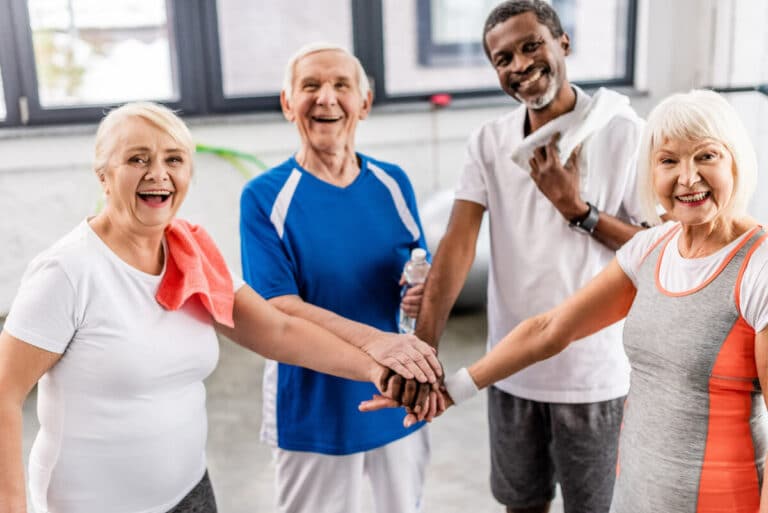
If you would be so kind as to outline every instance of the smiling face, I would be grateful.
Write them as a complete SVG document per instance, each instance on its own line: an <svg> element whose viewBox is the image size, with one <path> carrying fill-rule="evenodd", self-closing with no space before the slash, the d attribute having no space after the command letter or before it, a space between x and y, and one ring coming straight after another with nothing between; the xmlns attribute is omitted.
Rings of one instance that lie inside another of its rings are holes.
<svg viewBox="0 0 768 513"><path fill-rule="evenodd" d="M569 52L569 40L566 33L557 38L553 37L548 27L539 22L534 12L526 12L511 17L490 29L485 37L489 57L498 77L501 88L509 95L526 105L529 109L540 110L549 106L566 84L565 58Z"/></svg>
<svg viewBox="0 0 768 513"><path fill-rule="evenodd" d="M684 225L699 225L715 222L727 208L734 192L734 165L731 153L723 144L713 139L703 139L691 140L667 138L651 153L651 165L654 187L659 202L671 217L679 221Z"/></svg>
<svg viewBox="0 0 768 513"><path fill-rule="evenodd" d="M296 61L290 99L286 97L285 92L281 93L281 103L286 119L295 123L300 134L302 145L301 154L327 154L354 153L354 140L357 123L366 117L370 109L373 94L369 93L363 96L360 90L356 64L352 57L342 51L334 50L323 50L308 54Z"/></svg>
<svg viewBox="0 0 768 513"><path fill-rule="evenodd" d="M165 131L141 117L133 116L123 120L112 129L111 137L114 141L109 160L98 175L107 198L105 212L113 221L134 232L150 229L164 229L170 222L178 210L188 190L192 171L192 161L188 150Z"/></svg>

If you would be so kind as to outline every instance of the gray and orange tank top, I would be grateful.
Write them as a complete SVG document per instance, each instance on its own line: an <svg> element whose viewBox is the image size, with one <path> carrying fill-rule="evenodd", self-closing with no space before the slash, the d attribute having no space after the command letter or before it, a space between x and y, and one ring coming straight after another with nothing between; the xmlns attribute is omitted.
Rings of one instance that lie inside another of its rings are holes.
<svg viewBox="0 0 768 513"><path fill-rule="evenodd" d="M716 272L695 289L679 293L664 290L658 278L661 259L678 227L666 234L647 254L638 271L637 294L624 324L624 346L632 368L630 386L620 438L616 485L611 509L612 513L758 513L768 433L768 420L756 369L754 350L755 333L740 313L739 292L742 275L752 253L764 239L764 231L758 226L731 252Z"/></svg>

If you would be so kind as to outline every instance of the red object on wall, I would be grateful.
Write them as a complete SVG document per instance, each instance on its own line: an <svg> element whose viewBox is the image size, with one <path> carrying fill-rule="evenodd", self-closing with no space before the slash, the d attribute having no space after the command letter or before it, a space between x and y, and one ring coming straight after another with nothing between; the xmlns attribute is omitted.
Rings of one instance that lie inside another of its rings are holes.
<svg viewBox="0 0 768 513"><path fill-rule="evenodd" d="M438 107L445 107L451 104L452 98L450 94L444 93L440 93L430 96L430 102L433 106Z"/></svg>

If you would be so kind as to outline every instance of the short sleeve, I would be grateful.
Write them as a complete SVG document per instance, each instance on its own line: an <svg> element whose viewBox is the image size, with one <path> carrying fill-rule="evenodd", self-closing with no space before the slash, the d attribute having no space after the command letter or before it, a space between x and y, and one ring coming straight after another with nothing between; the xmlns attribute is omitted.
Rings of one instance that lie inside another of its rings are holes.
<svg viewBox="0 0 768 513"><path fill-rule="evenodd" d="M465 200L477 203L487 208L488 204L488 195L486 181L486 175L487 171L482 158L482 131L477 131L471 137L465 150L463 170L458 183L455 193L456 200Z"/></svg>
<svg viewBox="0 0 768 513"><path fill-rule="evenodd" d="M754 252L749 261L742 277L740 299L740 306L743 317L756 333L765 330L768 325L768 241L764 241Z"/></svg>
<svg viewBox="0 0 768 513"><path fill-rule="evenodd" d="M13 336L25 342L45 350L62 354L74 336L79 324L76 308L77 302L76 291L66 273L57 261L49 260L31 263L24 276L3 328Z"/></svg>
<svg viewBox="0 0 768 513"><path fill-rule="evenodd" d="M283 295L298 294L298 288L293 265L276 230L269 217L267 207L249 186L244 189L241 199L240 218L241 257L244 279L256 292L266 299Z"/></svg>
<svg viewBox="0 0 768 513"><path fill-rule="evenodd" d="M636 287L638 286L637 278L639 269L642 262L647 253L655 243L667 233L676 224L672 220L659 226L637 232L634 236L616 251L616 258L620 266L625 273Z"/></svg>

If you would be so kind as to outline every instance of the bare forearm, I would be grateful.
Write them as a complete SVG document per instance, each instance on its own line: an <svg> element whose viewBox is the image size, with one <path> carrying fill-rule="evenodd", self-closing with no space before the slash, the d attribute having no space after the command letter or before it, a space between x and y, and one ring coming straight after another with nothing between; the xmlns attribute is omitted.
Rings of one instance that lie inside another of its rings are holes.
<svg viewBox="0 0 768 513"><path fill-rule="evenodd" d="M415 377L418 381L435 382L442 373L442 368L431 347L413 335L405 334L389 333L343 317L323 308L304 302L299 296L289 295L271 299L270 303L286 314L304 319L321 327L353 346L362 350L380 364L389 368L408 379Z"/></svg>
<svg viewBox="0 0 768 513"><path fill-rule="evenodd" d="M249 287L245 286L235 295L234 328L217 325L217 330L235 342L268 358L355 380L369 380L373 378L379 366L364 353L328 331L308 321L283 313L258 295Z"/></svg>
<svg viewBox="0 0 768 513"><path fill-rule="evenodd" d="M614 258L606 268L583 287L552 310L523 321L510 332L486 355L468 369L476 385L481 388L500 380L534 363L558 354L574 341L584 338L626 317L635 297L636 289Z"/></svg>
<svg viewBox="0 0 768 513"><path fill-rule="evenodd" d="M359 322L348 319L326 309L305 302L297 296L282 296L268 301L284 313L301 318L321 326L342 339L356 347L362 347L370 340L380 334L380 330Z"/></svg>
<svg viewBox="0 0 768 513"><path fill-rule="evenodd" d="M273 350L273 356L264 355L270 358L299 366L310 368L317 371L359 381L371 381L378 366L371 358L358 348L344 342L330 332L313 323L292 315L286 322L279 339L285 341L300 341L290 343L296 347L291 347L287 344L281 344ZM306 343L311 340L311 344Z"/></svg>
<svg viewBox="0 0 768 513"><path fill-rule="evenodd" d="M416 325L416 336L437 348L452 308L464 284L475 257L475 245L462 249L450 246L449 241L445 241L435 256L425 288L424 295Z"/></svg>
<svg viewBox="0 0 768 513"><path fill-rule="evenodd" d="M433 263L426 285L423 299L416 326L416 336L437 348L451 309L463 286L475 257L477 241L486 207L477 203L463 200L455 200L446 232L434 256Z"/></svg>
<svg viewBox="0 0 768 513"><path fill-rule="evenodd" d="M21 442L22 436L22 419L21 406L15 403L0 404L0 426L2 426L2 436L0 436L0 513L26 513L26 501Z"/></svg>
<svg viewBox="0 0 768 513"><path fill-rule="evenodd" d="M525 368L532 364L550 357L558 353L567 347L569 341L561 338L550 328L551 318L547 315L541 315L522 322L509 333L490 351L479 360L468 367L469 374L479 389L484 388Z"/></svg>
<svg viewBox="0 0 768 513"><path fill-rule="evenodd" d="M599 220L592 235L597 240L610 249L617 250L633 236L639 231L643 229L643 227L627 223L616 217L600 211Z"/></svg>

